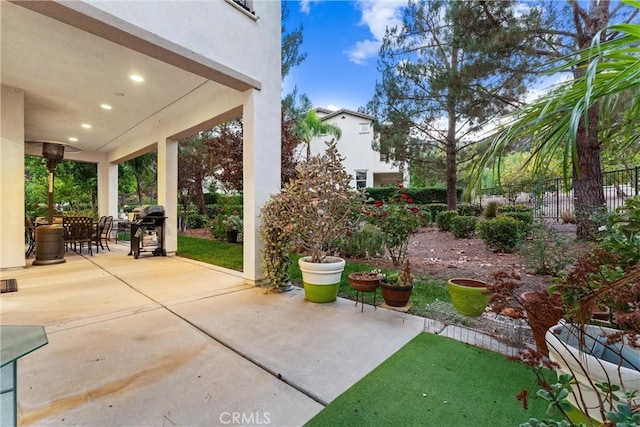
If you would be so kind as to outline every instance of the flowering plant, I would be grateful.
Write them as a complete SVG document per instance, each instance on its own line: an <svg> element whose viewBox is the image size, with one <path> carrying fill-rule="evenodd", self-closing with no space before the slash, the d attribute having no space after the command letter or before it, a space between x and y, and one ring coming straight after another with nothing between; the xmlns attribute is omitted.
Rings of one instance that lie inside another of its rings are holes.
<svg viewBox="0 0 640 427"><path fill-rule="evenodd" d="M242 218L238 215L228 215L223 217L222 221L227 231L241 231L243 228L243 223Z"/></svg>
<svg viewBox="0 0 640 427"><path fill-rule="evenodd" d="M413 201L404 191L402 185L398 185L393 195L384 203L380 201L376 201L371 205L364 207L364 213L367 221L379 228L383 234L385 244L394 265L401 265L407 255L408 243L409 239L420 225L419 209L413 205Z"/></svg>

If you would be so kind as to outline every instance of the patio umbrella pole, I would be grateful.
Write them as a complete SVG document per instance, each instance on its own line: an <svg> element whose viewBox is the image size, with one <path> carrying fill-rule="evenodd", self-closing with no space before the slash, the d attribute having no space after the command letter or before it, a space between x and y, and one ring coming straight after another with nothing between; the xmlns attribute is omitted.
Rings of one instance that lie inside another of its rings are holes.
<svg viewBox="0 0 640 427"><path fill-rule="evenodd" d="M44 142L43 145L43 157L47 159L47 167L49 170L49 180L47 225L43 225L36 228L36 247L35 254L36 258L32 265L45 265L63 263L67 261L64 258L64 230L62 224L53 224L54 208L54 179L55 171L58 161L62 160L64 155L64 145L60 144Z"/></svg>

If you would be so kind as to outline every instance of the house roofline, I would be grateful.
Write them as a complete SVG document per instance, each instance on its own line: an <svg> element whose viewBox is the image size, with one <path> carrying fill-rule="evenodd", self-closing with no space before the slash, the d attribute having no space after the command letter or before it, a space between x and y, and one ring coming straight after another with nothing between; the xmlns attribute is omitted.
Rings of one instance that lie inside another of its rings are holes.
<svg viewBox="0 0 640 427"><path fill-rule="evenodd" d="M319 108L314 108L316 112L328 114L326 116L319 118L323 121L341 114L346 114L357 117L374 121L376 117L363 113L362 113L347 109L341 109L336 111L326 110L328 109L317 107Z"/></svg>

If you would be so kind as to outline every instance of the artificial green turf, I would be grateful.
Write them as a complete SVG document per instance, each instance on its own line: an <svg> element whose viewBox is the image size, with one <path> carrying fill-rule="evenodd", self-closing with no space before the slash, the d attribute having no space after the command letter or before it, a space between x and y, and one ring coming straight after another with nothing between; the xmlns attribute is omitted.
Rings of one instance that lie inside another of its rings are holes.
<svg viewBox="0 0 640 427"><path fill-rule="evenodd" d="M210 239L206 239L182 235L178 235L178 246L177 255L203 262L239 271L243 270L243 244L234 244Z"/></svg>
<svg viewBox="0 0 640 427"><path fill-rule="evenodd" d="M525 411L515 396L520 390L527 389L532 397L537 390L535 377L529 368L520 363L507 361L504 356L443 337L426 333L421 333L352 387L333 401L305 425L310 426L406 426L516 426L532 417L545 418L546 403L540 399L530 398L530 408Z"/></svg>

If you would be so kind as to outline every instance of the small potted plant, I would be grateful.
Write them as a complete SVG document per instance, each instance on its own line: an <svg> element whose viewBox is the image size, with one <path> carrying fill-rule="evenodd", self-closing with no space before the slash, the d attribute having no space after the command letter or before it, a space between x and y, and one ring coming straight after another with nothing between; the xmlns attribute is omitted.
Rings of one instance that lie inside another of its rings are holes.
<svg viewBox="0 0 640 427"><path fill-rule="evenodd" d="M414 277L411 272L410 262L407 258L403 264L401 272L387 275L386 279L383 280L380 285L383 298L387 305L393 307L404 307L408 306L410 297L412 293L414 281Z"/></svg>
<svg viewBox="0 0 640 427"><path fill-rule="evenodd" d="M243 226L242 218L238 215L228 215L224 217L223 222L226 232L227 242L232 243L237 243L238 234L242 230Z"/></svg>
<svg viewBox="0 0 640 427"><path fill-rule="evenodd" d="M365 292L371 292L376 290L385 276L379 269L375 269L371 271L355 272L349 274L348 279L350 284L356 291Z"/></svg>

